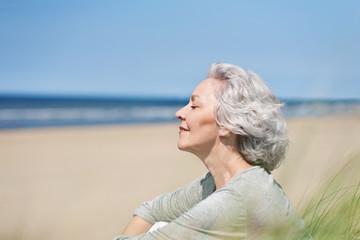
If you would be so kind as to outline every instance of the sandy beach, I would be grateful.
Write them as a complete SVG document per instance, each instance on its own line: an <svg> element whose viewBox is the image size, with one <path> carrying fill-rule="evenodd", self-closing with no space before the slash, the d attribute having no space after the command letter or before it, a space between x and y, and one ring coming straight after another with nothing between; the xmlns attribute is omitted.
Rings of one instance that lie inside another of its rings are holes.
<svg viewBox="0 0 360 240"><path fill-rule="evenodd" d="M194 155L177 150L178 123L165 124L101 126L3 130L0 133L0 238L5 240L20 239L54 240L73 239L101 240L110 238L119 233L131 218L133 210L145 200L149 200L161 193L183 186L206 172L205 167ZM274 172L274 176L281 185L295 207L301 213L309 200L326 180L345 166L346 177L343 184L350 184L358 182L360 178L356 173L360 164L360 114L288 119L288 126L291 142L287 156L282 166Z"/></svg>

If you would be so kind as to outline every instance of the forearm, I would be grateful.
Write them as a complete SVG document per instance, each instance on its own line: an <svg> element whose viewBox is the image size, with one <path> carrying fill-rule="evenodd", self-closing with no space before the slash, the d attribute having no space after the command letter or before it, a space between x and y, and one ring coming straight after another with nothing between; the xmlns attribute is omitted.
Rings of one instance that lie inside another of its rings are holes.
<svg viewBox="0 0 360 240"><path fill-rule="evenodd" d="M124 231L123 235L119 236L112 240L163 240L174 239L178 240L183 239L244 239L246 236L246 219L242 215L242 210L245 209L237 197L237 195L232 194L232 192L219 191L216 195L210 196L203 201L196 205L191 209L183 214L177 219L154 231L145 233L136 236ZM139 229L135 232L139 234Z"/></svg>
<svg viewBox="0 0 360 240"><path fill-rule="evenodd" d="M211 175L204 175L182 188L177 189L171 192L160 195L151 201L146 201L138 208L134 211L134 215L140 216L142 218L151 223L159 222L161 221L166 222L170 222L176 219L181 215L186 212L208 195L211 193L205 190L209 185L212 191L215 186Z"/></svg>
<svg viewBox="0 0 360 240"><path fill-rule="evenodd" d="M152 226L153 224L145 220L140 217L136 216L134 216L130 222L125 228L122 233L122 235L126 235L132 237L134 237L147 232Z"/></svg>

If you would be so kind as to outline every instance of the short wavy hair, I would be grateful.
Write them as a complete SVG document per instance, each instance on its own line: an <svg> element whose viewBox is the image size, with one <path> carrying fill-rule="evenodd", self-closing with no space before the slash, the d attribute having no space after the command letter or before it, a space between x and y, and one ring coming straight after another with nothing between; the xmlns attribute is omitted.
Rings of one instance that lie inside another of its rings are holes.
<svg viewBox="0 0 360 240"><path fill-rule="evenodd" d="M279 166L285 155L289 140L286 128L286 123L281 111L283 105L267 86L259 76L253 72L245 70L235 65L223 63L213 63L208 70L208 78L213 78L226 83L217 94L217 104L215 108L215 118L218 125L223 126L238 136L237 140L236 149L249 164L261 166L267 170L271 171Z"/></svg>

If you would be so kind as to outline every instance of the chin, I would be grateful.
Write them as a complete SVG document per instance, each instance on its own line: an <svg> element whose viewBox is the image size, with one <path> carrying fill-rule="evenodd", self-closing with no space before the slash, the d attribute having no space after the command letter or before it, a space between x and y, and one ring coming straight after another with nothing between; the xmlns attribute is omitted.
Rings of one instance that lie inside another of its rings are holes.
<svg viewBox="0 0 360 240"><path fill-rule="evenodd" d="M185 152L191 153L197 155L193 148L189 146L178 144L178 149Z"/></svg>
<svg viewBox="0 0 360 240"><path fill-rule="evenodd" d="M183 145L179 144L178 143L178 148L179 150L186 151L186 149Z"/></svg>
<svg viewBox="0 0 360 240"><path fill-rule="evenodd" d="M178 145L177 145L179 150L184 151L189 151L188 148L189 147L185 145L187 144L184 144L180 142L179 141Z"/></svg>

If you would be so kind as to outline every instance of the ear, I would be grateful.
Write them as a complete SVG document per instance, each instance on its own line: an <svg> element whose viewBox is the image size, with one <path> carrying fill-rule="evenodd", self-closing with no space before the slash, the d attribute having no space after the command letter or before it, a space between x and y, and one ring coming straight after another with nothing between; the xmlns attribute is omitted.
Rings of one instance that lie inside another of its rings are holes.
<svg viewBox="0 0 360 240"><path fill-rule="evenodd" d="M222 137L228 137L230 136L232 132L230 130L223 126L220 126L219 130L218 131L219 136Z"/></svg>

